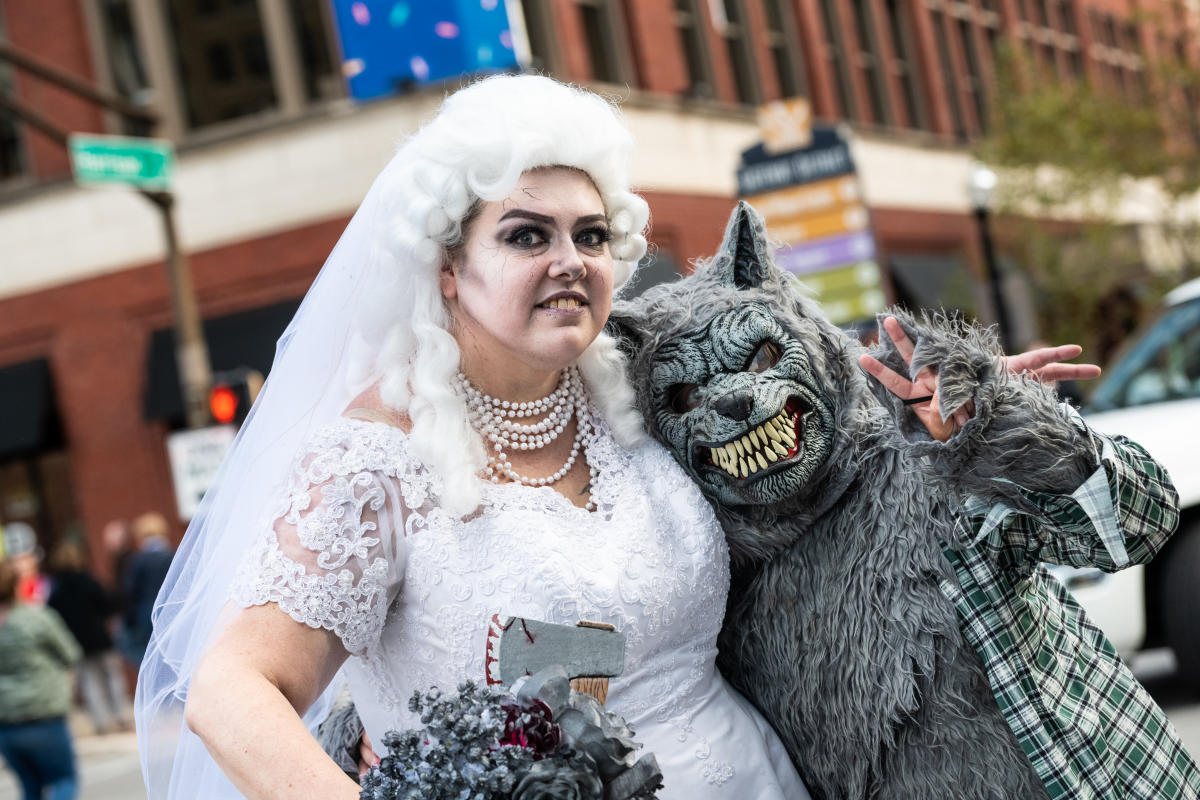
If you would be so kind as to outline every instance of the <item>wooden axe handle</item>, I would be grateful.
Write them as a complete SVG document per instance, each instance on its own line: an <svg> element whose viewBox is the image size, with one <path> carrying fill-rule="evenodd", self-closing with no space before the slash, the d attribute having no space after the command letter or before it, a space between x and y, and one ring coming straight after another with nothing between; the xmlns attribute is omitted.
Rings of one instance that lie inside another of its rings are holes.
<svg viewBox="0 0 1200 800"><path fill-rule="evenodd" d="M609 686L609 678L603 677L583 677L570 680L570 685L574 690L591 695L599 701L601 705L605 705Z"/></svg>
<svg viewBox="0 0 1200 800"><path fill-rule="evenodd" d="M609 686L609 678L603 677L574 678L570 683L574 690L589 694L597 699L601 705L605 705ZM616 629L611 624L580 620L576 626L612 631Z"/></svg>

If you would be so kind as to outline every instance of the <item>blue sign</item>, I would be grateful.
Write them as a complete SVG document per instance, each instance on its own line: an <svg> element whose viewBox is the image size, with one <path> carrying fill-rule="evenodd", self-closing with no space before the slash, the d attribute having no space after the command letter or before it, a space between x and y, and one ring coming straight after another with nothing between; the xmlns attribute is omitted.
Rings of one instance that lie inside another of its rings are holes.
<svg viewBox="0 0 1200 800"><path fill-rule="evenodd" d="M410 87L420 86L471 73L512 69L520 65L514 42L514 31L504 0L406 0L331 0L342 48L343 68L351 97L362 100L391 95ZM518 29L522 42L524 33Z"/></svg>

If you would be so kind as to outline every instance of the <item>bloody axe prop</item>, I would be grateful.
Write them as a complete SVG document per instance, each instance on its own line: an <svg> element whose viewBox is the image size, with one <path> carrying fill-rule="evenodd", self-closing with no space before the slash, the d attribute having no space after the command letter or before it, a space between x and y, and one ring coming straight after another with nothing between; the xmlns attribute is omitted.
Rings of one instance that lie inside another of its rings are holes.
<svg viewBox="0 0 1200 800"><path fill-rule="evenodd" d="M621 674L624 664L625 637L608 624L582 621L574 626L549 623L530 619L494 614L489 625L485 662L487 684L508 686L521 677L534 674L552 665L561 665L571 680L572 688L592 695L603 704L607 697L609 678Z"/></svg>

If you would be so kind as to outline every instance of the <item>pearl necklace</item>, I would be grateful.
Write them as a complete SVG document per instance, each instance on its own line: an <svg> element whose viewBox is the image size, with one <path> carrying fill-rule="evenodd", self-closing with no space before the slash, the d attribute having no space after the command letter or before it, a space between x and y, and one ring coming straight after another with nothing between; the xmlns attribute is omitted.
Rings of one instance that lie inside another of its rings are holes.
<svg viewBox="0 0 1200 800"><path fill-rule="evenodd" d="M546 397L526 402L509 402L480 392L461 371L457 375L458 386L465 396L469 419L473 427L483 436L489 447L486 476L493 483L499 483L501 476L528 486L546 486L561 480L573 467L580 452L588 447L594 437L594 429L582 380L576 368L570 367L563 370L556 388ZM574 441L564 466L550 476L537 478L521 475L514 470L508 458L508 453L517 450L539 450L549 445L563 432L574 415L577 422ZM531 425L515 421L539 416L544 417ZM591 486L595 484L596 470L590 465ZM595 505L590 500L586 505L587 511L595 510Z"/></svg>

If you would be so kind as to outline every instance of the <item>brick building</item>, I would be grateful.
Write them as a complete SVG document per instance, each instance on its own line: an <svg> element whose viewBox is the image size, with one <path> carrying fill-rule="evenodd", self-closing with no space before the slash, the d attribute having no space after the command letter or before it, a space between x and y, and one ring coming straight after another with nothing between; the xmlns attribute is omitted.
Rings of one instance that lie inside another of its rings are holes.
<svg viewBox="0 0 1200 800"><path fill-rule="evenodd" d="M848 122L891 298L931 303L949 274L974 280L976 240L967 195L968 143L986 128L994 49L1003 40L1024 48L1065 80L1082 75L1139 99L1145 95L1139 51L1187 47L1184 41L1143 40L1128 0L527 0L509 3L522 11L535 68L620 98L639 144L634 180L651 205L657 270L677 269L714 249L731 205L738 154L758 139L753 107L776 97L807 96L818 119ZM216 369L269 365L274 340L394 144L432 113L444 90L434 87L366 105L345 97L336 39L325 0L0 0L0 38L72 75L153 107L162 117L159 131L178 146L178 219ZM0 110L0 452L0 522L29 519L48 545L77 529L95 546L103 523L153 509L175 514L163 437L182 422L169 336L170 308L159 216L133 192L77 189L61 147ZM0 61L0 89L69 131L144 132Z"/></svg>

